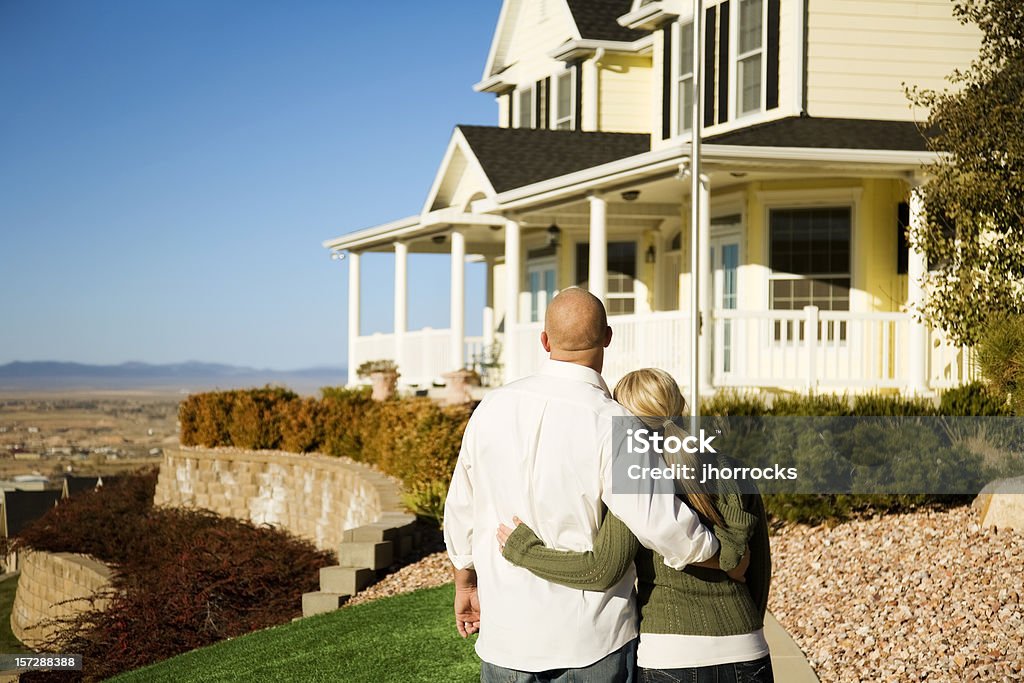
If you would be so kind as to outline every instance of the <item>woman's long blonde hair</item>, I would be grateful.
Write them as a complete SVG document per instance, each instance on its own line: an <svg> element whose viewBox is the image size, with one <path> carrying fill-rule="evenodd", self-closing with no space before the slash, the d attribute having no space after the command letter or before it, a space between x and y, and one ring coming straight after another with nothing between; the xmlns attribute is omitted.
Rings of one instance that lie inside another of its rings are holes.
<svg viewBox="0 0 1024 683"><path fill-rule="evenodd" d="M623 406L650 428L662 430L665 437L674 436L681 440L689 434L674 421L688 411L688 405L673 377L666 372L656 368L644 368L629 373L620 379L614 390L614 398ZM677 480L688 503L705 518L718 525L725 526L725 522L716 506L714 495L693 479ZM693 472L700 472L700 460L696 454L681 451L677 453L664 453L665 462L693 467Z"/></svg>

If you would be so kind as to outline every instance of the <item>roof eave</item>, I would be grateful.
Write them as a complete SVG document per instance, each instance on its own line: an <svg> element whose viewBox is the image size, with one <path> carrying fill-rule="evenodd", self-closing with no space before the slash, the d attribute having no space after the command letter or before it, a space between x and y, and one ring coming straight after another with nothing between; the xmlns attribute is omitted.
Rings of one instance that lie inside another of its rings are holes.
<svg viewBox="0 0 1024 683"><path fill-rule="evenodd" d="M570 40L547 53L550 58L560 61L572 61L588 57L599 50L626 53L639 53L652 46L653 38L650 36L645 36L634 41L620 41L585 39Z"/></svg>

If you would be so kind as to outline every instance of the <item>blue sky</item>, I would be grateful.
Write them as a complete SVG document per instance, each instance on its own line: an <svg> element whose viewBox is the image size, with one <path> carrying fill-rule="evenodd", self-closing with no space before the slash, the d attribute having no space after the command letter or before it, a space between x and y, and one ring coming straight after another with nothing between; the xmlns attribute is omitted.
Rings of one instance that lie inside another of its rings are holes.
<svg viewBox="0 0 1024 683"><path fill-rule="evenodd" d="M64 360L94 363L208 361L284 369L345 363L347 263L331 261L320 243L330 237L419 212L455 123L496 123L494 96L471 91L481 75L500 6L499 0L399 2L386 5L345 1L183 0L0 0L0 235L2 239L0 364L15 360ZM448 256L410 256L410 328L448 325ZM392 329L393 258L374 254L363 259L363 328L368 332ZM483 276L481 266L470 266L467 279L467 332L479 334Z"/></svg>

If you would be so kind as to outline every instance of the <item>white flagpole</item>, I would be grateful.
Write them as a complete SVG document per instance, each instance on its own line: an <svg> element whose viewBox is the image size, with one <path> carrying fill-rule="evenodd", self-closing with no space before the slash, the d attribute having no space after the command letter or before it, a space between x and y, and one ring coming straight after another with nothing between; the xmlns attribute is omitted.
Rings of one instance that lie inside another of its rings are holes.
<svg viewBox="0 0 1024 683"><path fill-rule="evenodd" d="M701 130L703 118L702 67L702 25L703 13L700 0L693 0L693 91L692 106L690 171L691 187L691 244L690 285L691 301L690 398L691 433L697 433L699 408L700 328L700 287L704 284L699 282L701 245L699 241L701 177Z"/></svg>

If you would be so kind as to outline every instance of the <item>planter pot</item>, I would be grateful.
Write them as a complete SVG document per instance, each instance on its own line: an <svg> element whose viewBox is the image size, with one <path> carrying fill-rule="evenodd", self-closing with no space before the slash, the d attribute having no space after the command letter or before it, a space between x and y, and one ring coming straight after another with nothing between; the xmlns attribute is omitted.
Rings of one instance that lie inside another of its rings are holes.
<svg viewBox="0 0 1024 683"><path fill-rule="evenodd" d="M400 375L396 372L374 372L370 374L372 390L371 398L376 401L385 401L394 397L396 393L397 380Z"/></svg>
<svg viewBox="0 0 1024 683"><path fill-rule="evenodd" d="M480 378L478 374L470 370L457 370L443 375L446 381L446 388L444 398L446 404L453 405L458 405L468 403L472 401L471 387L480 386Z"/></svg>

